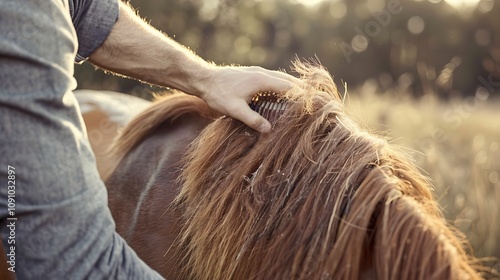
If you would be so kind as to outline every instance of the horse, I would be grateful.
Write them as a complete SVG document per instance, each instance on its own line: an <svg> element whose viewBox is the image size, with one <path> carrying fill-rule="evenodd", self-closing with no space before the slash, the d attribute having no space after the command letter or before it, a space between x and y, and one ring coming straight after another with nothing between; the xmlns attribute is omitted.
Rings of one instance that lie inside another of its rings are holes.
<svg viewBox="0 0 500 280"><path fill-rule="evenodd" d="M105 180L109 196L109 205L118 231L145 262L167 278L182 279L481 279L482 266L467 250L465 237L447 223L432 193L432 186L404 152L355 122L350 115L328 71L319 65L312 65L296 62L295 69L302 79L294 88L279 97L285 102L284 109L272 116L273 131L266 134L256 132L237 120L219 115L198 98L179 93L160 98L126 125L111 147L113 160L119 163Z"/></svg>
<svg viewBox="0 0 500 280"><path fill-rule="evenodd" d="M111 155L109 151L120 130L124 128L135 116L149 107L151 102L144 99L129 95L112 91L76 90L75 95L79 105L81 115L86 126L86 132L94 154L96 158L96 163L101 179L105 180L116 167L118 163Z"/></svg>

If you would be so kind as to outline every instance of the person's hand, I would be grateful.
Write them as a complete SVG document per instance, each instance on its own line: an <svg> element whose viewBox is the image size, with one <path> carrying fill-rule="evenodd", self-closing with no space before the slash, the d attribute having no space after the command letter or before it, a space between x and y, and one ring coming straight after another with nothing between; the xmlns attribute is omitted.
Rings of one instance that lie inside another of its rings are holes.
<svg viewBox="0 0 500 280"><path fill-rule="evenodd" d="M212 68L210 78L206 80L204 89L200 96L210 107L219 112L239 120L255 130L265 133L271 131L271 125L266 119L256 112L251 109L248 104L253 96L262 91L272 91L278 93L288 91L298 79L283 72L269 70L259 67L240 67L227 66Z"/></svg>

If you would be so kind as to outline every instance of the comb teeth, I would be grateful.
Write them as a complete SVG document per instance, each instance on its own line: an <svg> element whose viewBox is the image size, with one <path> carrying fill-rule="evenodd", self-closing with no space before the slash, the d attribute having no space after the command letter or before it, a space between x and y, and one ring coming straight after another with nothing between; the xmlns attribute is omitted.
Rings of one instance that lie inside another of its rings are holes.
<svg viewBox="0 0 500 280"><path fill-rule="evenodd" d="M251 109L258 113L269 121L274 124L282 114L286 108L285 100L278 95L278 94L274 92L267 91L265 92L260 92L253 97L249 105Z"/></svg>

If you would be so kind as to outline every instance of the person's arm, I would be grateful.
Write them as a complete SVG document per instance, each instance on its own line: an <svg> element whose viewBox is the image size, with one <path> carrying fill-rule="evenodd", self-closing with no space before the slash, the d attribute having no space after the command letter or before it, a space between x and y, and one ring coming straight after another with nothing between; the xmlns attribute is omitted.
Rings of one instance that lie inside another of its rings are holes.
<svg viewBox="0 0 500 280"><path fill-rule="evenodd" d="M249 126L261 132L268 132L271 128L269 122L248 107L248 103L253 95L260 91L269 91L282 92L290 89L295 78L282 72L266 70L260 67L234 67L228 66L222 67L206 62L188 49L146 23L125 4L120 1L120 15L110 34L101 46L91 54L90 61L101 68L150 83L178 89L186 93L198 96L205 100L213 109L242 121Z"/></svg>

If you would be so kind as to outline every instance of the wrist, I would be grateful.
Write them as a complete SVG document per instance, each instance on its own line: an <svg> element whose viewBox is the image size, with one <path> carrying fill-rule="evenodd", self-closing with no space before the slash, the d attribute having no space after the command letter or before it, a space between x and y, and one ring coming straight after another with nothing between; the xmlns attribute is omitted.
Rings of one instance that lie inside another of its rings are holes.
<svg viewBox="0 0 500 280"><path fill-rule="evenodd" d="M165 76L163 77L164 85L170 87L180 90L188 94L197 96L203 98L204 95L213 79L214 74L217 68L214 64L209 63L199 57L193 53L189 52L178 56L170 64L168 68L165 72Z"/></svg>

